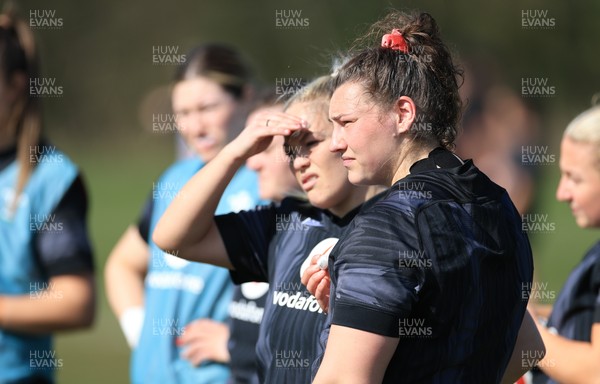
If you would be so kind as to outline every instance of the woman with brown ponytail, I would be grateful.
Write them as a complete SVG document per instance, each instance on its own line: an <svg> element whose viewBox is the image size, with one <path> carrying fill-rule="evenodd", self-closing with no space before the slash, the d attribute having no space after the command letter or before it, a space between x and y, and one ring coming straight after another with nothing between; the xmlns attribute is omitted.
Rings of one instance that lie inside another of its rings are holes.
<svg viewBox="0 0 600 384"><path fill-rule="evenodd" d="M468 160L463 160L452 152L461 106L458 90L461 71L456 68L449 52L441 39L436 22L429 14L392 13L372 27L376 41L358 52L339 72L328 112L334 128L330 150L339 154L352 184L363 185L385 184L391 186L381 199L357 215L329 256L330 284L328 323L322 338L326 347L323 357L312 366L317 371L314 383L497 383L503 381L526 310L525 289L532 280L533 266L529 241L521 229L520 217L506 191L492 182ZM325 273L313 264L304 274L303 281L317 297Z"/></svg>
<svg viewBox="0 0 600 384"><path fill-rule="evenodd" d="M53 383L53 370L63 365L53 349L51 334L56 331L90 326L94 318L95 294L92 253L86 227L87 195L79 171L67 156L43 139L39 99L29 93L29 80L38 77L33 35L26 24L9 14L1 14L0 19L0 383Z"/></svg>

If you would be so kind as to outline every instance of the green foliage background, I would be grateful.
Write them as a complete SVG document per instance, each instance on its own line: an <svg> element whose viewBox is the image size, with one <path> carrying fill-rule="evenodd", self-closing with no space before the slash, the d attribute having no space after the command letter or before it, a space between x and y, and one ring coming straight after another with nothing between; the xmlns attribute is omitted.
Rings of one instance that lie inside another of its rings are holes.
<svg viewBox="0 0 600 384"><path fill-rule="evenodd" d="M326 72L332 52L343 51L366 26L380 17L390 8L427 10L435 16L446 40L459 56L483 58L501 73L499 80L519 94L522 77L547 77L557 90L556 97L524 100L541 116L544 143L557 155L560 134L570 119L589 106L591 96L600 90L599 73L600 2L592 0L573 1L545 0L362 1L358 0L247 0L159 1L155 0L105 1L25 0L17 3L22 17L29 18L29 10L54 10L63 21L61 29L36 30L44 77L54 77L64 90L64 97L44 99L45 129L49 137L82 167L91 195L90 227L95 248L99 293L98 317L93 330L57 336L57 348L64 365L58 372L59 383L127 383L129 353L116 321L109 310L103 292L103 269L106 256L128 224L135 220L153 181L174 158L174 136L152 132L146 111L161 112L165 102L164 86L170 81L174 66L152 64L152 46L178 46L180 54L198 43L217 40L227 42L242 49L252 61L262 82L273 85L276 78L302 77L309 78ZM556 165L541 168L536 191L535 212L547 214L556 224L556 232L532 237L539 278L557 291L572 267L598 237L598 232L578 230L567 206L556 202L553 197L559 174ZM522 10L546 10L557 21L554 29L527 30L520 27ZM277 29L275 23L275 10L300 10L310 25L304 29Z"/></svg>

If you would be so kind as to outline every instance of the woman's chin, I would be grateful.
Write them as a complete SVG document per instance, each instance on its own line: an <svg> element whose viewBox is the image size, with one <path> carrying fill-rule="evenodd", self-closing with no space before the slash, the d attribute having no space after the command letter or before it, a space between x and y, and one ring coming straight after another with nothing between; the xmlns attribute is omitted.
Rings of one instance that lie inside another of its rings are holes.
<svg viewBox="0 0 600 384"><path fill-rule="evenodd" d="M356 186L372 185L376 183L374 183L363 175L363 174L355 172L348 172L348 181L352 184Z"/></svg>

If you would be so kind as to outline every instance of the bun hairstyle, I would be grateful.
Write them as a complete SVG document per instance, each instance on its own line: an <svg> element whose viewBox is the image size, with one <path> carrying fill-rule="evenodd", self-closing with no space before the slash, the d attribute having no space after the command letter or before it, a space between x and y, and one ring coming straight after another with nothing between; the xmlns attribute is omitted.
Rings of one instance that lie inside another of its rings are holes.
<svg viewBox="0 0 600 384"><path fill-rule="evenodd" d="M192 50L187 54L185 63L179 66L176 71L174 81L178 82L191 79L198 77L205 77L221 85L225 91L231 94L237 100L241 100L244 96L245 87L251 83L252 74L249 66L236 49L220 44L205 44L197 47Z"/></svg>
<svg viewBox="0 0 600 384"><path fill-rule="evenodd" d="M417 107L417 117L411 130L415 142L432 143L449 149L453 148L462 107L462 103L458 93L459 77L462 81L462 71L453 62L450 52L441 39L439 29L433 17L427 13L404 13L395 11L389 14L383 19L372 25L369 32L355 43L352 57L341 69L335 79L335 88L347 82L355 82L361 84L374 102L384 108L391 107L400 96L409 96ZM406 49L394 49L389 46L382 46L382 37L394 30L400 32L406 44Z"/></svg>

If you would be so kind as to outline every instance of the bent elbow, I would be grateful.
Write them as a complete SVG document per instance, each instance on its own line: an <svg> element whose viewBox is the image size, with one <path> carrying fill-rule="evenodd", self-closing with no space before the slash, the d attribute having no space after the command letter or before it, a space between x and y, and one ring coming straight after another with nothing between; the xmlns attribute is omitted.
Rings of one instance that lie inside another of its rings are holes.
<svg viewBox="0 0 600 384"><path fill-rule="evenodd" d="M153 242L162 250L167 253L175 255L179 254L177 250L184 246L182 242L177 240L177 238L165 232L165 230L161 229L160 225L157 225L153 232L151 237Z"/></svg>
<svg viewBox="0 0 600 384"><path fill-rule="evenodd" d="M167 236L163 236L163 232L160 227L160 225L157 225L152 233L152 241L160 248L164 250L165 249L171 249L175 248L173 243L169 241L169 237Z"/></svg>
<svg viewBox="0 0 600 384"><path fill-rule="evenodd" d="M79 315L77 320L73 328L82 329L90 328L94 325L96 312L94 307L90 309L85 311L84 311Z"/></svg>
<svg viewBox="0 0 600 384"><path fill-rule="evenodd" d="M97 304L96 295L96 290L93 281L90 281L91 287L88 287L87 293L82 295L74 304L69 328L73 330L89 328L93 326L96 316L96 308Z"/></svg>

